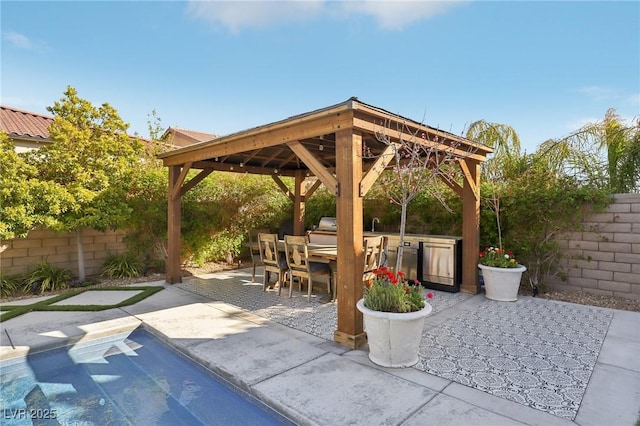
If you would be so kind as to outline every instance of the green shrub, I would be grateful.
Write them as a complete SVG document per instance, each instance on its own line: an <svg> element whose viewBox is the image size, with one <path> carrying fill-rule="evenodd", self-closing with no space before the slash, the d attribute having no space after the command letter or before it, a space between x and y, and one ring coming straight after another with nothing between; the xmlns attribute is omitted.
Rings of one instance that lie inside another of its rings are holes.
<svg viewBox="0 0 640 426"><path fill-rule="evenodd" d="M224 259L238 255L244 237L249 230L263 227L275 229L286 215L290 215L291 203L270 177L228 173L214 173L183 195L182 200L181 236L181 260L199 262ZM126 242L134 254L145 261L144 269L163 269L166 259L167 221L167 168L145 170L130 184L129 205L136 214L132 215L128 224L129 233ZM282 178L288 186L293 187L289 178ZM189 172L188 180L194 177L197 172ZM155 265L153 260L160 260Z"/></svg>
<svg viewBox="0 0 640 426"><path fill-rule="evenodd" d="M240 235L227 231L222 231L212 236L207 243L202 244L198 252L192 257L192 261L200 266L209 261L214 261L223 260L231 263L235 257L239 255L242 248L242 244L244 240L244 235Z"/></svg>
<svg viewBox="0 0 640 426"><path fill-rule="evenodd" d="M336 217L336 197L323 186L320 186L306 202L305 215L305 225L307 228L311 228L315 225L317 226L322 217Z"/></svg>
<svg viewBox="0 0 640 426"><path fill-rule="evenodd" d="M140 263L131 253L115 254L108 254L102 269L101 275L114 279L127 278L132 278L140 275L141 267Z"/></svg>
<svg viewBox="0 0 640 426"><path fill-rule="evenodd" d="M70 271L45 262L41 262L36 266L35 270L30 273L26 282L26 285L31 288L31 292L40 292L41 294L47 291L53 291L66 288L71 280L72 275Z"/></svg>
<svg viewBox="0 0 640 426"><path fill-rule="evenodd" d="M0 280L0 297L10 297L19 295L24 294L25 286L25 281L23 276L15 276L9 277L4 275Z"/></svg>

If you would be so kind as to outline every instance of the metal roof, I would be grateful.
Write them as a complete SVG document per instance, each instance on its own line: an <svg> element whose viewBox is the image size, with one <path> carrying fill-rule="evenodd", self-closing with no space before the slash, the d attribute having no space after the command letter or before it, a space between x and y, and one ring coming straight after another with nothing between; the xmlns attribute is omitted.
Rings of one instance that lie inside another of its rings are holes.
<svg viewBox="0 0 640 426"><path fill-rule="evenodd" d="M0 106L0 129L7 133L11 138L21 138L45 140L50 140L50 135L48 129L49 125L53 122L53 117L26 111L7 106Z"/></svg>

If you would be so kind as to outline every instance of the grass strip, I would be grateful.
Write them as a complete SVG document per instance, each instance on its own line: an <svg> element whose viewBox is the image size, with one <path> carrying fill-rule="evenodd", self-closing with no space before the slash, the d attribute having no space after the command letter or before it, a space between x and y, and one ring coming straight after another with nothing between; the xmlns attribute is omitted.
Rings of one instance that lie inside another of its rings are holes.
<svg viewBox="0 0 640 426"><path fill-rule="evenodd" d="M115 287L105 287L90 289L76 289L65 292L57 296L32 304L23 305L1 306L0 311L6 312L0 316L0 323L32 311L66 311L91 312L123 307L132 305L164 289L165 288L161 286ZM111 305L59 305L51 306L53 304L85 292L86 291L117 291L141 291L140 293L117 304Z"/></svg>

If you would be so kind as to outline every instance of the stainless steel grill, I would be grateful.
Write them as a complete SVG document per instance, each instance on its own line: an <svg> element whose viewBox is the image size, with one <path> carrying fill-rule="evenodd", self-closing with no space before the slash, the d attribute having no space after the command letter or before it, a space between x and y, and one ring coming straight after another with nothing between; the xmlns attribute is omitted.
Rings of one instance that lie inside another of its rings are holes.
<svg viewBox="0 0 640 426"><path fill-rule="evenodd" d="M452 292L460 292L462 261L461 263L462 247L462 238L458 237L412 234L406 234L403 245L403 258L401 269L410 280L417 279L427 288ZM395 268L400 239L399 234L364 232L365 236L373 236L382 235L387 238L386 263L388 267ZM316 233L321 238L326 239L328 235L333 238L334 245L337 228L337 222L335 217L322 217L315 231L321 231Z"/></svg>
<svg viewBox="0 0 640 426"><path fill-rule="evenodd" d="M337 229L337 221L335 217L322 217L319 222L317 229L317 230L324 231L336 231Z"/></svg>
<svg viewBox="0 0 640 426"><path fill-rule="evenodd" d="M459 292L461 279L461 267L462 239L458 237L437 236L409 234L405 236L401 269L409 279L418 279L425 287L450 292ZM387 266L395 267L399 242L399 235L387 235L388 241L388 249Z"/></svg>

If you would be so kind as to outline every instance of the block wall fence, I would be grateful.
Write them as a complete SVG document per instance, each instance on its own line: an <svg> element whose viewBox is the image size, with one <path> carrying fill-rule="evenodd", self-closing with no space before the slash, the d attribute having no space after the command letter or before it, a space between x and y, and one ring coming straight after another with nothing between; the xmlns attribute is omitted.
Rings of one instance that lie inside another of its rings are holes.
<svg viewBox="0 0 640 426"><path fill-rule="evenodd" d="M563 290L570 290L595 294L619 296L631 299L640 299L640 194L615 194L613 203L609 205L605 212L589 215L583 220L583 231L571 233L559 240L566 257L563 261L568 274L566 282L556 278L549 285L550 289Z"/></svg>
<svg viewBox="0 0 640 426"><path fill-rule="evenodd" d="M75 233L57 233L44 229L32 230L25 239L0 240L0 276L13 276L33 270L36 264L41 261L46 261L54 265L70 270L74 276L78 277L77 252L77 238ZM126 231L112 231L102 232L90 229L85 229L82 234L84 247L85 269L87 276L99 275L105 259L109 253L121 253L126 251L127 247L123 240Z"/></svg>
<svg viewBox="0 0 640 426"><path fill-rule="evenodd" d="M563 260L567 273L566 282L556 278L549 283L549 289L568 290L636 299L640 299L640 194L617 194L605 212L591 215L585 218L583 231L571 233L558 240L567 258ZM0 241L0 276L10 276L28 272L40 261L45 261L70 270L77 277L77 250L76 235L72 233L56 233L46 230L33 230L25 239L4 240ZM85 251L85 263L87 276L98 275L108 253L124 253L127 248L123 240L126 235L124 231L114 231L102 232L88 229L83 231Z"/></svg>

